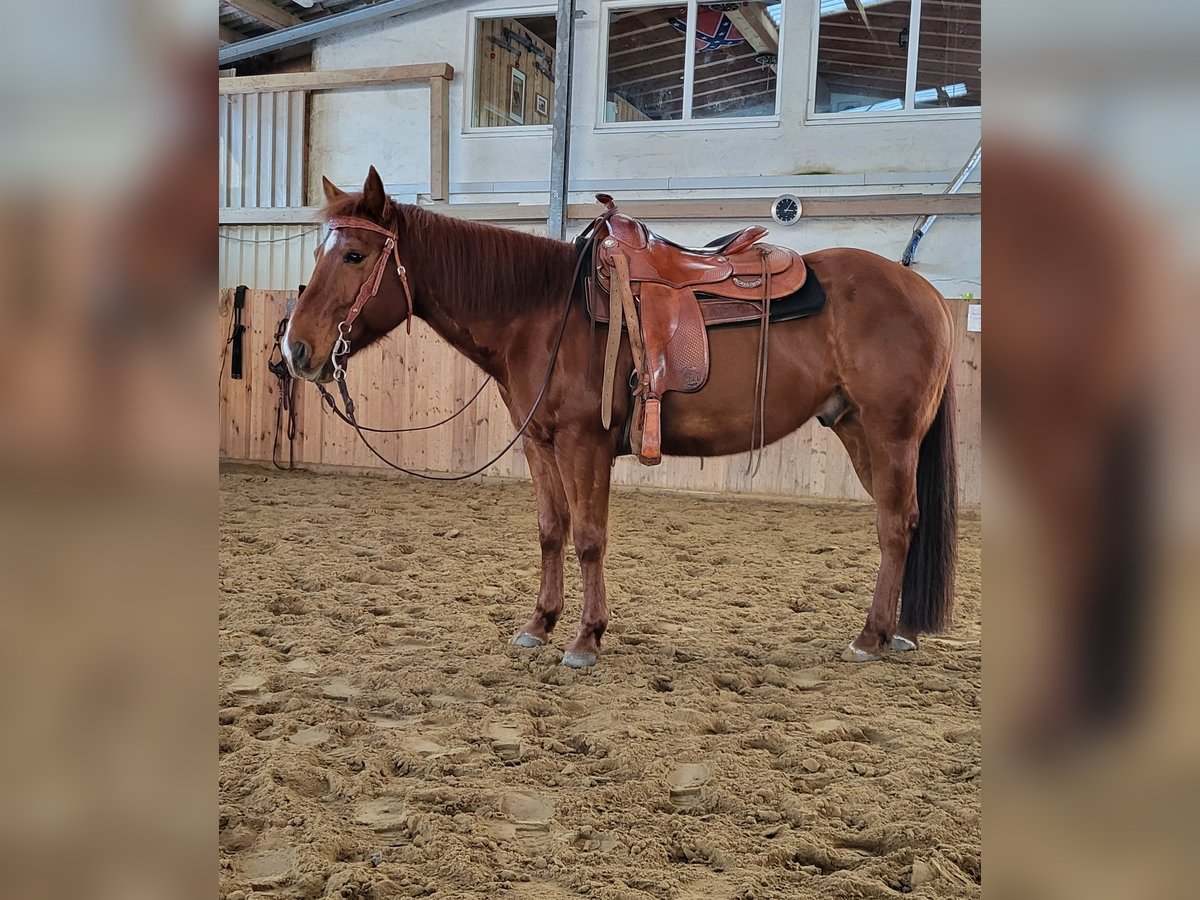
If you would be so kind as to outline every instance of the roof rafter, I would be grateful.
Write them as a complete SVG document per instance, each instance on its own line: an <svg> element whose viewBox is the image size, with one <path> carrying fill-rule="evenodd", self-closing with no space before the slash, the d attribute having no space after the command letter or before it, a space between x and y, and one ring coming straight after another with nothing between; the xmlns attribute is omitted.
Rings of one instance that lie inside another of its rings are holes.
<svg viewBox="0 0 1200 900"><path fill-rule="evenodd" d="M302 20L281 8L265 0L223 0L230 6L258 21L274 30L296 26L302 24Z"/></svg>
<svg viewBox="0 0 1200 900"><path fill-rule="evenodd" d="M245 35L228 26L221 24L219 27L219 40L222 45L236 43L247 38Z"/></svg>

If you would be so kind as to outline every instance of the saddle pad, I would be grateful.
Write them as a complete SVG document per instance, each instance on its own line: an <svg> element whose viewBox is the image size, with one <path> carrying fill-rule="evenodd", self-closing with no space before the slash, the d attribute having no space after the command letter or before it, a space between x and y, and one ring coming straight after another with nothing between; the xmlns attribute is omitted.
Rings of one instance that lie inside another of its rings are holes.
<svg viewBox="0 0 1200 900"><path fill-rule="evenodd" d="M761 318L761 301L737 300L706 295L701 287L696 293L706 328L757 324ZM774 299L771 303L770 322L787 321L816 315L823 310L826 302L826 295L814 273L809 268L806 280L798 290L788 295ZM590 319L603 324L609 321L609 295L594 277L586 280L585 299L585 311Z"/></svg>

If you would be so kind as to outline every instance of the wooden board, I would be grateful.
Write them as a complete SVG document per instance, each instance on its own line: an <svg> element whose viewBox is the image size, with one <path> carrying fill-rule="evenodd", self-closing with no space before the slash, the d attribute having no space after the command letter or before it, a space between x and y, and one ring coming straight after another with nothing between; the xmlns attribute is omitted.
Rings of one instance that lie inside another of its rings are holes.
<svg viewBox="0 0 1200 900"><path fill-rule="evenodd" d="M314 91L358 88L375 86L425 82L432 78L451 80L453 76L453 67L445 63L305 72L226 78L219 79L218 89L220 94L243 94L264 92L301 90Z"/></svg>
<svg viewBox="0 0 1200 900"><path fill-rule="evenodd" d="M667 459L660 467L643 467L630 457L618 460L613 470L616 483L695 491L807 496L834 499L868 499L838 438L813 420L783 440L766 447L757 475L747 476L747 454L705 459ZM460 408L485 378L482 372L442 342L425 324L415 321L411 337L401 329L355 357L349 378L363 424L384 427L430 424ZM249 291L243 320L247 327L243 381L230 380L226 356L219 391L221 459L233 461L269 461L275 433L276 381L266 370L276 322L284 313L289 292ZM452 423L435 430L372 438L381 453L402 465L421 471L462 472L473 470L501 449L516 431L495 386L490 384L471 408ZM951 300L956 332L955 368L961 499L968 505L980 504L982 472L980 401L982 356L980 334L966 331L968 302ZM298 390L297 462L318 465L384 469L346 425L324 410L314 386L303 382ZM520 444L486 472L490 475L528 479L528 467ZM227 291L229 304L222 302L218 331L222 343L228 334L232 293ZM286 458L286 436L280 435L281 456Z"/></svg>

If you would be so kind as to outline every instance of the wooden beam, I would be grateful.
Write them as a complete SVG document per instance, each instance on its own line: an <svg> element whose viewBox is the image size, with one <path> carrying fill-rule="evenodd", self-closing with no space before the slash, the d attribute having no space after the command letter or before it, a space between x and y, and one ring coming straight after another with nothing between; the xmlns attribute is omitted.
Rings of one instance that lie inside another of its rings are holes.
<svg viewBox="0 0 1200 900"><path fill-rule="evenodd" d="M219 94L226 94L302 90L313 91L347 89L384 85L425 82L431 79L444 79L448 81L453 78L453 67L444 63L291 73L274 75L246 76L222 80L219 85Z"/></svg>
<svg viewBox="0 0 1200 900"><path fill-rule="evenodd" d="M274 30L303 24L301 19L265 0L224 0L228 5L251 17Z"/></svg>
<svg viewBox="0 0 1200 900"><path fill-rule="evenodd" d="M778 55L779 50L777 29L774 22L767 13L765 4L746 5L726 12L726 16L745 38L757 53L768 53Z"/></svg>
<svg viewBox="0 0 1200 900"><path fill-rule="evenodd" d="M432 200L449 200L449 87L450 81L442 77L431 77L429 81L430 99L430 196Z"/></svg>
<svg viewBox="0 0 1200 900"><path fill-rule="evenodd" d="M219 25L219 41L222 45L233 44L245 39L245 35L226 25Z"/></svg>
<svg viewBox="0 0 1200 900"><path fill-rule="evenodd" d="M804 218L879 217L925 215L979 215L981 211L981 193L951 195L935 194L893 194L837 197L828 195L803 198ZM666 220L693 220L716 219L739 221L770 221L771 198L731 198L720 200L689 199L626 201L620 205L624 213L640 218ZM549 204L487 203L457 204L435 203L422 207L438 214L469 220L495 222L545 222ZM219 210L219 225L224 226L270 224L316 224L321 222L319 207L296 208L248 208ZM595 202L568 205L567 217L577 222L593 219L600 209Z"/></svg>

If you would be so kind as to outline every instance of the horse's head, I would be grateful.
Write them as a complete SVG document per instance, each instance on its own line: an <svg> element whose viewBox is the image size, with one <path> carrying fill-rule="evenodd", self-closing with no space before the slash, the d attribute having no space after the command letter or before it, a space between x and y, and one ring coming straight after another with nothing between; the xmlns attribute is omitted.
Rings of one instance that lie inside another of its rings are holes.
<svg viewBox="0 0 1200 900"><path fill-rule="evenodd" d="M395 206L387 196L380 175L371 167L361 194L343 192L323 177L327 235L315 254L315 266L310 279L291 316L282 344L282 352L294 376L325 383L333 378L336 365L396 327L409 316L411 295L396 246L401 219Z"/></svg>

